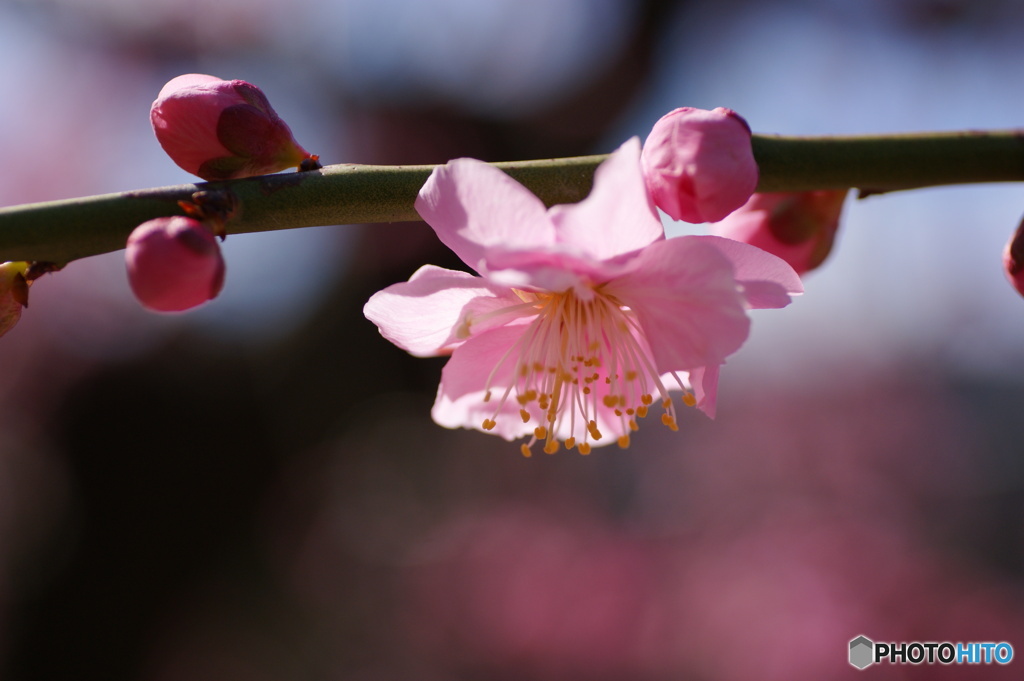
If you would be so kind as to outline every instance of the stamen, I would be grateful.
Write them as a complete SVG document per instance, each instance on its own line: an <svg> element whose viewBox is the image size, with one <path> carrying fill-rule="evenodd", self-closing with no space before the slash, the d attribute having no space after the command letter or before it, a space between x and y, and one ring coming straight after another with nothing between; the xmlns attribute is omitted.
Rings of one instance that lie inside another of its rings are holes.
<svg viewBox="0 0 1024 681"><path fill-rule="evenodd" d="M534 442L543 441L543 451L554 455L563 444L553 433L565 433L564 446L586 455L603 436L596 423L607 418L619 447L629 447L631 433L638 430L638 419L646 417L657 396L667 410L661 421L673 430L677 429L669 391L661 377L635 313L598 284L584 300L571 291L560 293L517 292L524 304L507 313L524 319L524 332L502 356L486 380L484 402L497 402L492 416L481 423L484 430L494 430L498 418L513 418L504 405L514 395L522 423L534 426L530 441L520 447L523 455L528 457ZM693 407L697 401L679 376L671 375L684 391L682 403ZM608 389L595 390L602 378ZM495 384L498 374L511 379ZM466 319L476 324L482 318Z"/></svg>

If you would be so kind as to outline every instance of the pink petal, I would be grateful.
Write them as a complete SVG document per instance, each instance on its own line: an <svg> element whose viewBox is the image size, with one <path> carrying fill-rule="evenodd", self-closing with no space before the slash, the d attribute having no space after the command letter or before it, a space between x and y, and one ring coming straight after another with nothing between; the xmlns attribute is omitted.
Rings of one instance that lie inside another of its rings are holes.
<svg viewBox="0 0 1024 681"><path fill-rule="evenodd" d="M158 99L164 98L178 91L183 89L223 82L223 80L212 75L200 74L186 74L176 77L167 82L160 91L158 95Z"/></svg>
<svg viewBox="0 0 1024 681"><path fill-rule="evenodd" d="M664 239L664 229L648 193L640 163L640 141L635 136L619 147L595 172L593 189L586 199L576 204L558 205L551 208L548 213L555 225L558 242L572 245L596 260L605 260L643 248L655 240Z"/></svg>
<svg viewBox="0 0 1024 681"><path fill-rule="evenodd" d="M521 304L521 300L510 293L503 293L489 286L481 278L462 272L426 265L413 274L409 281L392 285L373 295L364 307L364 315L379 327L381 335L413 355L423 357L445 354L462 343L473 332L478 332L488 327L474 328L473 317L500 309Z"/></svg>
<svg viewBox="0 0 1024 681"><path fill-rule="evenodd" d="M802 294L804 290L800 277L790 265L780 258L754 246L727 238L714 236L693 236L688 238L712 245L732 262L735 278L742 286L749 306L754 309L777 308L786 307L791 301L789 296Z"/></svg>
<svg viewBox="0 0 1024 681"><path fill-rule="evenodd" d="M450 248L468 265L478 272L485 272L485 252L490 247L515 250L544 248L555 243L554 228L540 199L499 169L474 159L457 159L435 168L419 193L415 206L420 215L435 231L441 241Z"/></svg>
<svg viewBox="0 0 1024 681"><path fill-rule="evenodd" d="M460 427L481 430L484 419L495 418L497 427L487 432L511 440L531 434L535 425L523 423L519 415L519 405L514 398L507 400L495 417L495 413L501 403L503 389L514 379L515 356L505 356L523 334L525 326L505 326L490 330L469 339L455 350L443 370L437 396L432 411L432 418L440 425L450 428ZM493 387L491 401L485 402L484 398L489 376Z"/></svg>
<svg viewBox="0 0 1024 681"><path fill-rule="evenodd" d="M634 261L635 269L607 285L605 290L635 311L646 336L659 371L690 371L711 365L718 365L739 348L748 336L750 323L745 311L744 301L728 258L702 237L685 236L653 243Z"/></svg>
<svg viewBox="0 0 1024 681"><path fill-rule="evenodd" d="M720 364L696 369L689 372L689 377L697 402L696 406L710 418L715 418L716 411L717 393L720 370Z"/></svg>
<svg viewBox="0 0 1024 681"><path fill-rule="evenodd" d="M489 251L486 258L488 267L487 280L502 286L524 289L562 292L573 289L585 300L593 294L592 286L609 281L632 269L631 263L636 254L603 261L596 260L567 246L562 246L556 250Z"/></svg>

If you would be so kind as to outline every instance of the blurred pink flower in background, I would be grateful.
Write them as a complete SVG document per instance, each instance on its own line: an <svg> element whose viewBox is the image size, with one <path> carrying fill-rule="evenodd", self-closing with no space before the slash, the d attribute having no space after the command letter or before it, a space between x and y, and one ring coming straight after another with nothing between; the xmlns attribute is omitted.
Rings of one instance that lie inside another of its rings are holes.
<svg viewBox="0 0 1024 681"><path fill-rule="evenodd" d="M840 215L848 190L835 190L794 193L754 193L744 205L721 220L711 225L712 233L756 246L786 260L800 276L820 266L831 252L839 225Z"/></svg>
<svg viewBox="0 0 1024 681"><path fill-rule="evenodd" d="M513 505L460 516L421 539L410 555L411 565L405 570L408 600L406 618L414 645L436 665L451 672L475 674L482 678L585 679L657 678L650 659L651 640L659 638L661 579L654 549L577 511L566 513L564 508L533 508Z"/></svg>
<svg viewBox="0 0 1024 681"><path fill-rule="evenodd" d="M363 310L389 340L417 356L453 354L444 371L432 414L440 425L484 429L508 439L531 436L522 452L541 439L548 454L578 442L581 453L616 440L624 448L654 399L663 401L665 426L677 428L669 390L685 390L683 403L714 413L719 366L744 343L750 328L746 308L783 308L803 287L786 263L757 248L714 237L683 237L667 240L646 194L639 161L639 143L634 137L597 169L592 194L583 202L546 209L538 198L498 169L472 159L458 159L434 170L420 193L416 208L442 241L483 277L429 266L419 269L408 282L394 285L374 295Z"/></svg>
<svg viewBox="0 0 1024 681"><path fill-rule="evenodd" d="M186 74L172 79L161 90L151 108L150 119L160 145L181 168L206 180L220 180L266 174L298 166L311 157L295 140L288 125L278 116L261 90L245 81L237 80L226 81L212 76L200 74Z"/></svg>
<svg viewBox="0 0 1024 681"><path fill-rule="evenodd" d="M656 205L673 219L693 223L714 222L720 220L746 202L756 188L759 175L751 144L751 130L746 121L732 110L720 107L710 111L688 107L672 110L656 122L643 145L642 163L647 185Z"/></svg>

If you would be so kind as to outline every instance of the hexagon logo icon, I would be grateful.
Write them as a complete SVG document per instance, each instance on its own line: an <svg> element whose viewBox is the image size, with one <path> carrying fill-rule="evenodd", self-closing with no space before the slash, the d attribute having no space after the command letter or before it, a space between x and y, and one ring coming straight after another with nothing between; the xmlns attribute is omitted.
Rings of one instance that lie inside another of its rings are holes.
<svg viewBox="0 0 1024 681"><path fill-rule="evenodd" d="M849 641L849 663L853 666L862 670L873 663L873 642L865 636L861 635Z"/></svg>

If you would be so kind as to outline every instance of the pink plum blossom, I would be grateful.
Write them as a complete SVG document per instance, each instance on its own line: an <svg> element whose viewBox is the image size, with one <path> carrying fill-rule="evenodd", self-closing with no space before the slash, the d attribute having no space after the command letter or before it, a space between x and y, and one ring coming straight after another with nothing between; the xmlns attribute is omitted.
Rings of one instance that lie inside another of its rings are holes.
<svg viewBox="0 0 1024 681"><path fill-rule="evenodd" d="M20 319L23 308L27 306L28 300L28 283L25 276L28 269L29 263L25 262L5 262L0 265L0 337L15 326Z"/></svg>
<svg viewBox="0 0 1024 681"><path fill-rule="evenodd" d="M1020 294L1024 296L1024 222L1023 220L1005 245L1002 256L1004 273L1011 284Z"/></svg>
<svg viewBox="0 0 1024 681"><path fill-rule="evenodd" d="M405 282L393 285L372 296L363 311L386 338L415 356L449 355L431 415L441 426L483 429L507 439L530 438L521 449L528 456L535 441L545 440L544 451L554 453L561 444L585 454L593 447L617 441L622 447L656 400L663 405L662 423L676 430L676 411L669 391L682 390L682 403L714 414L719 368L743 343L749 334L748 308L783 308L802 287L798 276L784 261L754 247L712 235L668 239L647 194L639 160L639 142L635 137L617 150L597 170L591 195L581 203L547 208L537 197L497 168L472 159L457 159L435 169L419 193L415 208L442 241L480 276L426 265Z"/></svg>
<svg viewBox="0 0 1024 681"><path fill-rule="evenodd" d="M219 246L212 232L201 222L189 217L175 216L154 219L141 224L129 236L126 249L126 259L129 282L132 290L143 306L154 311L169 312L183 311L199 305L217 296L223 286L225 267Z"/></svg>
<svg viewBox="0 0 1024 681"><path fill-rule="evenodd" d="M150 118L158 141L175 163L185 170L206 180L220 180L272 173L291 167L302 166L307 169L319 167L315 157L304 150L295 140L287 124L277 115L260 89L244 81L238 80L225 81L210 75L189 74L175 77L163 87L151 108Z"/></svg>
<svg viewBox="0 0 1024 681"><path fill-rule="evenodd" d="M820 266L832 250L841 212L848 190L844 189L790 193L755 193L742 207L711 226L712 233L756 246L784 259L801 275Z"/></svg>
<svg viewBox="0 0 1024 681"><path fill-rule="evenodd" d="M686 107L676 109L662 117L653 127L644 144L641 158L646 182L656 205L673 219L693 223L714 222L722 219L745 203L757 186L759 175L751 144L751 131L746 121L732 110L720 107L710 111Z"/></svg>

